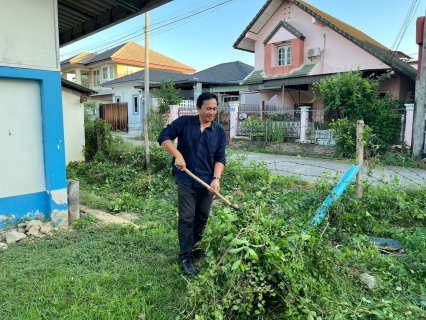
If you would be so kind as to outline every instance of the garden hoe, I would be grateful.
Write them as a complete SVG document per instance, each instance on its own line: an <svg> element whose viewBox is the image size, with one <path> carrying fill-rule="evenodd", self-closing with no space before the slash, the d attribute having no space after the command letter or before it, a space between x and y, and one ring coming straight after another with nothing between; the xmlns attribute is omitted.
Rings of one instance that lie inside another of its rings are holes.
<svg viewBox="0 0 426 320"><path fill-rule="evenodd" d="M208 189L210 190L211 188L210 186L195 175L190 171L187 169L184 171L194 179L204 186ZM221 198L224 202L236 210L238 210L240 209L231 203L231 202L218 192L214 192L214 194Z"/></svg>

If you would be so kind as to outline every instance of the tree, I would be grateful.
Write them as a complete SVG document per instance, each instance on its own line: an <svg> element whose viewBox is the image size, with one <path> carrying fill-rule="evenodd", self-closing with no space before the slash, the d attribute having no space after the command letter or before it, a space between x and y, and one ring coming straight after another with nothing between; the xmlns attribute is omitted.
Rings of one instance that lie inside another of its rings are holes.
<svg viewBox="0 0 426 320"><path fill-rule="evenodd" d="M180 89L175 88L174 76L171 81L167 83L163 77L161 81L159 89L153 89L153 93L157 98L159 102L157 111L161 115L170 112L170 105L175 105L180 103L184 99L179 95Z"/></svg>
<svg viewBox="0 0 426 320"><path fill-rule="evenodd" d="M151 135L156 138L160 133L167 123L168 114L170 111L170 105L175 105L180 103L184 99L179 95L180 89L175 88L174 76L171 81L167 83L163 77L161 81L159 89L153 89L154 94L158 100L158 108L149 110L148 118L149 130Z"/></svg>

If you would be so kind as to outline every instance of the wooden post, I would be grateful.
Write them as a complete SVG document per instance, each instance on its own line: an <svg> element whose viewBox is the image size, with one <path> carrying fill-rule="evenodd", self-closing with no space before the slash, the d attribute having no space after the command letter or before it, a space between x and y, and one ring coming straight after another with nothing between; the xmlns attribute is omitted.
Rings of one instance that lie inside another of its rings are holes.
<svg viewBox="0 0 426 320"><path fill-rule="evenodd" d="M150 163L150 156L148 132L148 123L147 118L144 118L143 120L144 134L145 146L146 160L146 164L149 165Z"/></svg>
<svg viewBox="0 0 426 320"><path fill-rule="evenodd" d="M148 123L147 118L150 108L150 83L149 79L150 65L150 21L149 10L145 14L145 82L144 86L145 94L145 105L143 117L143 127L145 143L146 161L147 167L150 162L150 152L148 132Z"/></svg>
<svg viewBox="0 0 426 320"><path fill-rule="evenodd" d="M356 164L357 166L361 166L361 170L358 173L356 177L356 195L357 199L358 199L362 198L363 188L362 184L363 178L363 169L364 147L363 135L364 129L364 121L362 120L358 120L357 123L357 128L356 149Z"/></svg>

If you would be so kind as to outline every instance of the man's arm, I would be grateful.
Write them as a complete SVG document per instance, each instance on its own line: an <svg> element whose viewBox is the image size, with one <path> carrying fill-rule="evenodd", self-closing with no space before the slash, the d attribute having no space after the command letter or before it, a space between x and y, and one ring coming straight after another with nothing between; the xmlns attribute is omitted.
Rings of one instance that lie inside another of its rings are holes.
<svg viewBox="0 0 426 320"><path fill-rule="evenodd" d="M226 133L223 129L221 136L218 150L216 151L214 159L215 163L214 168L214 177L221 178L223 170L224 170L226 162ZM220 183L219 179L214 179L211 184L211 187L214 191L219 192L220 190Z"/></svg>
<svg viewBox="0 0 426 320"><path fill-rule="evenodd" d="M171 140L164 140L161 144L161 146L164 150L170 154L175 157L175 166L182 171L185 171L186 167L186 163L182 155L177 148L176 148Z"/></svg>
<svg viewBox="0 0 426 320"><path fill-rule="evenodd" d="M214 168L214 177L219 178L219 179L214 179L210 185L211 187L214 191L219 192L220 190L220 180L223 171L225 166L224 164L220 162L216 162Z"/></svg>
<svg viewBox="0 0 426 320"><path fill-rule="evenodd" d="M158 138L158 142L163 149L170 154L175 157L175 166L179 169L183 171L186 169L186 164L184 159L182 155L173 144L172 140L176 139L183 129L184 125L184 117L180 117L174 121L169 125L163 129Z"/></svg>

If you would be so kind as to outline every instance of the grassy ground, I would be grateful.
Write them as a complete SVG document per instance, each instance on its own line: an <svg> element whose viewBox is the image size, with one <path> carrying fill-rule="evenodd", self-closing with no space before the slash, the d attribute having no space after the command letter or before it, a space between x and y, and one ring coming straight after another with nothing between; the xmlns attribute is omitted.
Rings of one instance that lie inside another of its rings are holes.
<svg viewBox="0 0 426 320"><path fill-rule="evenodd" d="M65 232L59 236L30 243L25 243L13 246L1 256L0 264L2 289L0 295L0 319L136 319L140 313L144 313L148 319L172 319L174 315L185 309L185 300L186 284L174 267L176 263L176 235L168 225L157 225L141 231L117 226L107 226L99 228L92 227L72 232Z"/></svg>
<svg viewBox="0 0 426 320"><path fill-rule="evenodd" d="M136 319L142 313L149 319L416 319L426 316L421 303L426 298L426 242L425 215L426 195L423 189L407 189L397 185L365 186L364 198L356 201L353 186L329 212L329 218L308 236L299 236L332 187L326 178L313 185L294 178L271 176L264 165L251 163L249 167L243 167L244 160L238 158L228 164L222 183L222 192L241 207L240 212L234 212L225 207L214 206L203 244L209 254L205 264L197 263L202 275L189 283L182 277L178 262L176 187L170 172L170 157L154 147L151 166L146 171L143 148L126 148L111 160L81 164L71 164L68 168L68 177L80 180L81 202L88 206L113 212L132 211L140 217L134 222L142 227L137 230L127 227L112 226L96 227L86 218L75 231L65 231L58 235L31 243L18 243L0 256L0 319ZM402 242L405 251L397 255L385 254L368 241L368 235L393 238ZM370 291L360 279L362 272L372 274L380 285Z"/></svg>

